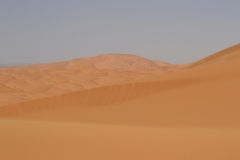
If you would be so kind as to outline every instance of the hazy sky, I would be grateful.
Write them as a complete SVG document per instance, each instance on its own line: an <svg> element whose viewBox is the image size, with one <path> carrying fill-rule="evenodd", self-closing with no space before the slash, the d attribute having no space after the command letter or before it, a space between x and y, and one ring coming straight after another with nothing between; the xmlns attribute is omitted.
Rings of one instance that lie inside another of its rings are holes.
<svg viewBox="0 0 240 160"><path fill-rule="evenodd" d="M47 62L65 60L80 57L92 56L105 53L130 53L149 58L167 61L173 63L184 63L193 61L240 42L240 0L0 0L0 64L15 63L28 63Z"/></svg>

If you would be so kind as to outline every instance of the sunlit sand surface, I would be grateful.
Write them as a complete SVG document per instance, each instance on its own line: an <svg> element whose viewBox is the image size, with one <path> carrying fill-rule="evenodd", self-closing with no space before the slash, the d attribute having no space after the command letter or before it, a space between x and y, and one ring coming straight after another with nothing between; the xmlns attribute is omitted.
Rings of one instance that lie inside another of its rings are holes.
<svg viewBox="0 0 240 160"><path fill-rule="evenodd" d="M61 160L76 159L93 160L97 159L108 160L136 159L143 160L204 160L240 160L240 101L239 97L240 85L240 45L236 45L196 62L179 67L160 62L152 61L133 56L136 66L131 68L132 65L124 67L122 57L118 54L106 62L106 57L97 57L98 61L91 60L95 66L92 70L88 70L87 74L94 75L97 80L101 81L101 74L102 70L110 75L102 84L75 90L69 89L60 92L61 85L57 82L60 89L50 94L46 90L46 96L41 97L36 94L34 99L26 99L20 102L19 100L0 106L0 159L7 160L33 160L52 159ZM2 82L0 88L10 95L17 91ZM65 77L65 80L69 78L64 68L55 78ZM51 66L56 70L57 63L45 65L46 70L50 70ZM123 75L122 70L128 70L124 75L124 80L117 81L119 74ZM17 73L18 67L8 72L12 74L16 73L20 74L20 68ZM130 72L137 76L132 80ZM25 78L29 75L24 71ZM3 81L7 76L1 76ZM49 80L53 74L48 76ZM24 93L29 93L27 89Z"/></svg>

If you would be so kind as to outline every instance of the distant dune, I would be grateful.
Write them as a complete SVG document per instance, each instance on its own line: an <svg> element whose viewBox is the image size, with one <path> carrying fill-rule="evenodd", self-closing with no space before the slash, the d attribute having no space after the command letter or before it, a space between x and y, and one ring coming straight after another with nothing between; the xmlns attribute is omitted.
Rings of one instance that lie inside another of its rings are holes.
<svg viewBox="0 0 240 160"><path fill-rule="evenodd" d="M29 100L34 99L67 93L79 90L92 88L128 82L140 79L153 75L159 75L166 72L177 70L174 66L164 62L148 60L148 59L128 54L108 54L87 58L81 58L68 61L51 63L49 64L39 64L27 66L4 67L0 69L0 87L8 88L8 93L0 89L0 96L3 97L0 101L0 106L12 103L16 103Z"/></svg>
<svg viewBox="0 0 240 160"><path fill-rule="evenodd" d="M45 69L53 68L57 73L56 69L71 68L71 64L78 64L94 71L109 70L116 72L116 79L120 76L123 70L127 70L137 74L138 78L122 83L106 83L102 86L84 89L78 91L31 100L15 104L9 104L0 107L0 141L4 145L0 145L0 157L7 160L18 159L30 160L35 159L56 159L60 160L71 159L79 159L92 160L96 159L113 160L131 159L146 160L152 159L177 160L235 160L240 159L239 149L240 145L240 102L239 98L240 84L240 45L236 45L196 62L182 66L173 66L166 63L161 63L130 55L102 55L97 57L50 64ZM3 84L0 89L12 93L16 91ZM146 76L139 75L147 72ZM122 61L127 62L125 66ZM114 66L112 70L110 66Z"/></svg>

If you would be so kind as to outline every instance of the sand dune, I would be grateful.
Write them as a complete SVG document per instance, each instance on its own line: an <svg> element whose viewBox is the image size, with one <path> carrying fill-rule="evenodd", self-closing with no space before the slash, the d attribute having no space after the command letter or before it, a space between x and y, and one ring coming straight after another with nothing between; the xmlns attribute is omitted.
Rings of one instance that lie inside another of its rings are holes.
<svg viewBox="0 0 240 160"><path fill-rule="evenodd" d="M240 59L234 59L232 60L220 61L210 65L193 68L167 74L159 80L153 79L149 79L142 82L137 82L125 84L109 86L76 92L69 94L41 99L22 103L14 105L5 106L0 108L0 113L2 117L15 117L31 119L51 120L87 122L112 124L137 125L145 125L165 127L173 126L196 127L240 127L240 119L238 115L240 103L238 93L240 89L239 80L240 82Z"/></svg>
<svg viewBox="0 0 240 160"><path fill-rule="evenodd" d="M238 45L235 45L224 50L218 52L205 58L200 60L196 62L191 64L189 67L193 67L208 63L213 63L217 61L217 62L221 60L224 61L231 59L238 58L240 57L240 44L236 44Z"/></svg>
<svg viewBox="0 0 240 160"><path fill-rule="evenodd" d="M118 84L147 77L161 74L165 72L175 70L174 66L164 62L154 61L133 55L125 54L108 54L87 58L81 58L63 62L58 62L47 64L40 64L27 66L9 67L0 68L0 85L15 91L13 92L4 92L4 99L0 99L0 105L5 105L11 103L17 103L23 101L56 95L67 93L84 89L99 87L109 85Z"/></svg>
<svg viewBox="0 0 240 160"><path fill-rule="evenodd" d="M8 160L13 159L84 159L88 160L99 159L141 159L192 160L213 159L224 160L228 159L233 160L240 159L239 149L240 145L240 102L239 97L240 83L240 49L238 45L217 53L174 72L168 72L163 75L156 74L136 80L123 83L82 90L70 93L48 97L0 107L0 130L0 140L4 145L0 146L1 153L0 158ZM99 63L99 67L106 69L105 63ZM107 66L116 63L112 58ZM141 62L139 69L145 68L145 64ZM133 66L134 72L138 70ZM3 84L3 89L8 90ZM116 66L115 70L120 69Z"/></svg>

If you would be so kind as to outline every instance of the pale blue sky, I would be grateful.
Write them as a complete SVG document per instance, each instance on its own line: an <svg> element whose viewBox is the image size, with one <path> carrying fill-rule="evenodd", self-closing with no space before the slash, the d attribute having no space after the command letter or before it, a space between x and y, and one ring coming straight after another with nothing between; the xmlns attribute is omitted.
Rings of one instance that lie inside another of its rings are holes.
<svg viewBox="0 0 240 160"><path fill-rule="evenodd" d="M130 53L146 57L151 59L162 60L174 63L187 63L199 59L217 51L238 43L240 38L240 0L115 0L10 0L0 0L0 64L15 63L42 63L96 55L106 53Z"/></svg>

